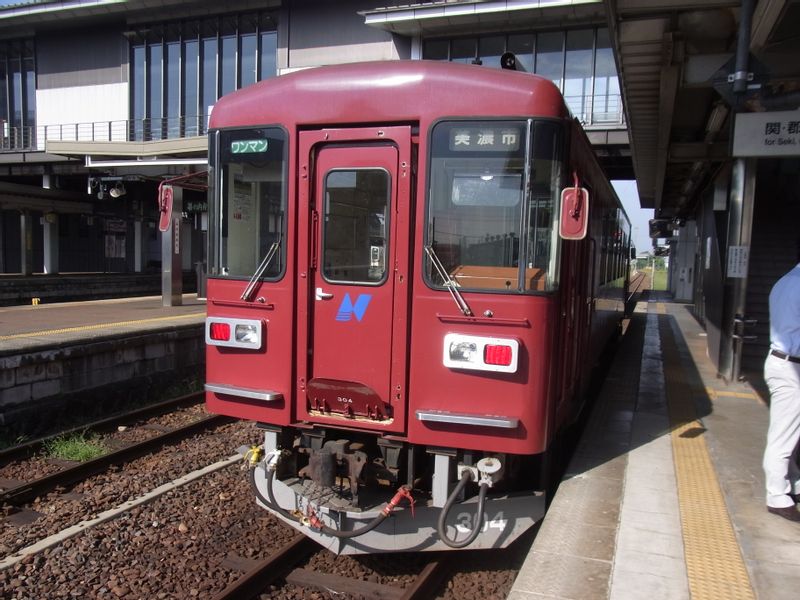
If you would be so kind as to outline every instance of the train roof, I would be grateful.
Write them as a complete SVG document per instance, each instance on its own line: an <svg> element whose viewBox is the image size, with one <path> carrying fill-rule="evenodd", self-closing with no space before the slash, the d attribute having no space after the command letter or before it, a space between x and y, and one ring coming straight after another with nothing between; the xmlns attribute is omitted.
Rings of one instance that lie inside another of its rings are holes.
<svg viewBox="0 0 800 600"><path fill-rule="evenodd" d="M515 117L538 116L564 118L570 114L558 89L549 79L525 73L441 61L404 60L357 63L307 69L260 82L225 96L214 106L210 123L212 128L278 124L286 126L416 122L427 123L444 116L495 117L502 116Z"/></svg>

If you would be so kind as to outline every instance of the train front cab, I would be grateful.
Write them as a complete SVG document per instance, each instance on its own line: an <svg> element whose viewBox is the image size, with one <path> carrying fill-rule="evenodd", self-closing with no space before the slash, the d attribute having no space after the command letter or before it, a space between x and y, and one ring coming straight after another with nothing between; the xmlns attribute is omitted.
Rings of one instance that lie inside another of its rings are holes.
<svg viewBox="0 0 800 600"><path fill-rule="evenodd" d="M273 513L337 553L448 549L470 538L469 548L505 547L542 517L545 503L536 471L559 424L570 416L586 363L595 269L588 267L589 241L562 242L558 237L560 197L567 173L565 123L554 119L443 119L428 126L342 127L298 131L280 126L212 131L212 172L211 269L207 326L207 401L210 410L259 422L265 430L266 461L251 472L258 497ZM445 522L440 520L445 504L452 505Z"/></svg>

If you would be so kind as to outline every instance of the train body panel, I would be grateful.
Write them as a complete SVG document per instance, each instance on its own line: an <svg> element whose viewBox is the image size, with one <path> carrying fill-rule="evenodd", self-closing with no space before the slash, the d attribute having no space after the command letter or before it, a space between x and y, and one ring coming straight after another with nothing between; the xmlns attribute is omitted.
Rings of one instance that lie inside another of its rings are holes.
<svg viewBox="0 0 800 600"><path fill-rule="evenodd" d="M606 181L577 122L570 121L563 99L551 82L535 76L446 63L401 61L347 65L299 72L248 87L218 101L210 121L210 262L207 328L207 404L212 411L257 421L264 429L266 458L253 454L252 487L260 502L282 519L341 553L402 549L506 545L541 515L518 515L488 536L480 516L467 527L456 526L451 516L486 510L500 514L507 507L543 507L539 490L552 441L580 410L591 370L622 318L630 227L610 184ZM571 186L589 191L587 237L568 241L559 236L562 190ZM400 504L414 501L427 517L386 520ZM453 504L465 493L467 510Z"/></svg>

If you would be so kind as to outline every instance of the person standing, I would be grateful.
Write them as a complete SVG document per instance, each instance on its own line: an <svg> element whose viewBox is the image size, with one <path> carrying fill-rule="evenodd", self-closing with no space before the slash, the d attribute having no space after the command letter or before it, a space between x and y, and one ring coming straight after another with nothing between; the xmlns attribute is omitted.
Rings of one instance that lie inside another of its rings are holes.
<svg viewBox="0 0 800 600"><path fill-rule="evenodd" d="M778 281L771 290L769 298L770 330L770 351L766 360L764 370L765 380L770 392L770 415L766 446L763 460L766 488L766 502L768 511L791 521L800 522L800 514L794 504L800 499L800 469L797 462L800 445L800 243L798 249L798 264Z"/></svg>

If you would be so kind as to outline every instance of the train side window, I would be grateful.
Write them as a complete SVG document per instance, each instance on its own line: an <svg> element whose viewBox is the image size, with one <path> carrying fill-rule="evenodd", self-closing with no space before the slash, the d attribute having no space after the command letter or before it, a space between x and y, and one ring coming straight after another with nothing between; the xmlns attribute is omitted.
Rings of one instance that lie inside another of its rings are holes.
<svg viewBox="0 0 800 600"><path fill-rule="evenodd" d="M523 289L532 290L556 289L558 282L560 243L555 219L560 200L561 183L563 179L560 141L561 137L561 126L551 122L537 122L534 127L531 156L531 192L527 214L526 267Z"/></svg>

